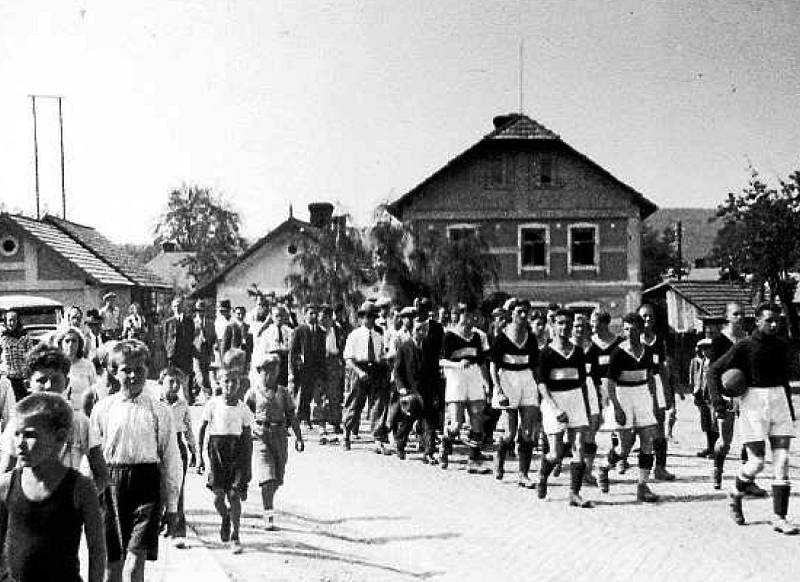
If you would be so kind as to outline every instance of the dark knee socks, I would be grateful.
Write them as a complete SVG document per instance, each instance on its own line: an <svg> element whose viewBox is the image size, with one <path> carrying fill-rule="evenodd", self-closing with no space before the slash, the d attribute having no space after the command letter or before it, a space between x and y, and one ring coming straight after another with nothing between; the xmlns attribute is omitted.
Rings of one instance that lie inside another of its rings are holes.
<svg viewBox="0 0 800 582"><path fill-rule="evenodd" d="M653 448L655 459L655 463L657 467L662 467L662 468L666 466L668 449L668 444L666 439L660 437L653 440Z"/></svg>
<svg viewBox="0 0 800 582"><path fill-rule="evenodd" d="M788 512L788 507L790 495L790 484L772 484L773 510L774 514L779 517L785 519Z"/></svg>

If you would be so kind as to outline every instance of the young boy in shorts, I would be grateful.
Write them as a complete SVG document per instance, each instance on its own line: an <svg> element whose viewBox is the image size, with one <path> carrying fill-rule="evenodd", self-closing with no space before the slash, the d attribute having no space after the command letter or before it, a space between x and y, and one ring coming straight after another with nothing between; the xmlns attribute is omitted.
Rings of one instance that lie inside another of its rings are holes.
<svg viewBox="0 0 800 582"><path fill-rule="evenodd" d="M71 406L61 395L39 392L25 398L16 405L14 440L19 467L0 477L0 498L6 521L3 548L4 563L12 580L57 580L65 582L81 582L78 556L81 531L85 531L89 559L88 578L89 582L101 582L104 576L106 554L102 520L97 491L92 480L62 463L62 453L73 424Z"/></svg>
<svg viewBox="0 0 800 582"><path fill-rule="evenodd" d="M283 484L288 453L287 438L287 427L291 427L295 437L295 449L299 452L304 451L304 443L294 407L294 403L286 387L278 385L280 369L280 357L276 354L267 354L257 366L258 381L245 395L245 403L254 414L256 471L261 493L264 512L264 525L267 530L274 530L274 496L278 488Z"/></svg>
<svg viewBox="0 0 800 582"><path fill-rule="evenodd" d="M199 469L205 470L205 458L208 458L208 488L214 493L214 505L221 518L220 539L228 544L234 555L242 552L239 536L241 509L241 501L247 498L247 490L251 477L252 440L251 429L253 414L239 399L241 375L245 354L241 349L233 348L226 355L226 359L216 375L223 394L211 398L204 407L199 435L201 458Z"/></svg>

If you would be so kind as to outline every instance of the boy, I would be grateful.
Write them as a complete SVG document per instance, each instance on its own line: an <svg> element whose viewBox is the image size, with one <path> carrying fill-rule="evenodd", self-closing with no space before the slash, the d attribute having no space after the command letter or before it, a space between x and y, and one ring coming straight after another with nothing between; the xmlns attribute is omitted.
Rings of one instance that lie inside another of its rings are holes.
<svg viewBox="0 0 800 582"><path fill-rule="evenodd" d="M247 498L247 489L251 476L252 441L251 428L253 421L252 413L239 399L240 377L245 355L242 350L232 348L226 355L223 366L216 375L222 390L222 395L213 397L204 407L199 435L201 456L199 471L205 470L205 457L209 460L208 487L214 494L214 505L221 518L220 537L222 542L229 542L232 553L237 554L242 551L239 535L241 511L241 501ZM210 438L204 440L207 432Z"/></svg>
<svg viewBox="0 0 800 582"><path fill-rule="evenodd" d="M40 344L27 355L25 363L26 388L32 393L46 392L65 397L69 382L70 363L65 354L56 347ZM89 431L89 419L82 413L76 411L72 418L72 425L66 437L60 460L66 467L80 470L86 457L98 491L104 491L108 478L108 471L99 446L90 446ZM17 427L13 417L0 438L0 472L11 471L17 464L17 455L14 437Z"/></svg>
<svg viewBox="0 0 800 582"><path fill-rule="evenodd" d="M275 530L273 501L276 491L283 483L287 458L287 426L291 427L295 435L295 447L298 452L305 450L299 422L295 413L293 401L286 387L278 385L278 379L280 372L280 357L276 354L267 354L257 366L258 381L245 396L245 403L254 414L256 441L256 465L264 512L264 525L267 530Z"/></svg>
<svg viewBox="0 0 800 582"><path fill-rule="evenodd" d="M167 520L174 520L179 496L182 470L171 410L144 390L149 362L149 351L143 342L134 339L119 341L110 352L110 370L120 384L120 391L97 402L90 417L90 444L101 446L110 473L109 484L105 497L105 521L108 552L107 581L144 582L145 560L156 560L158 556L158 538L162 506L166 506Z"/></svg>
<svg viewBox="0 0 800 582"><path fill-rule="evenodd" d="M176 518L173 531L167 530L167 535L174 539L175 547L180 549L185 548L186 526L186 520L184 510L184 490L187 467L194 467L196 463L196 445L192 427L191 417L188 402L179 395L185 392L189 379L180 368L170 366L161 371L159 378L159 382L163 390L161 400L171 409L176 429L179 450L183 468L183 475L178 503Z"/></svg>
<svg viewBox="0 0 800 582"><path fill-rule="evenodd" d="M64 465L60 459L73 423L71 406L59 395L40 392L27 397L17 404L15 421L16 429L14 438L19 465L13 472L0 477L0 498L7 522L4 534L3 554L5 564L13 580L58 580L66 582L80 582L78 554L82 528L85 530L89 559L89 582L101 582L105 568L105 543L97 491L89 478Z"/></svg>

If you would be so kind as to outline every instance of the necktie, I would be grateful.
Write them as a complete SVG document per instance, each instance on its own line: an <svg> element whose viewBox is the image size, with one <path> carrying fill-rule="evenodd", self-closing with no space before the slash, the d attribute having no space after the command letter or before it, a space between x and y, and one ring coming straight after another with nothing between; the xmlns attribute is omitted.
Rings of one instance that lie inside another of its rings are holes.
<svg viewBox="0 0 800 582"><path fill-rule="evenodd" d="M372 333L370 330L368 333L367 356L367 362L375 362L375 348Z"/></svg>
<svg viewBox="0 0 800 582"><path fill-rule="evenodd" d="M277 325L277 342L279 346L282 346L283 341L283 337L281 325Z"/></svg>

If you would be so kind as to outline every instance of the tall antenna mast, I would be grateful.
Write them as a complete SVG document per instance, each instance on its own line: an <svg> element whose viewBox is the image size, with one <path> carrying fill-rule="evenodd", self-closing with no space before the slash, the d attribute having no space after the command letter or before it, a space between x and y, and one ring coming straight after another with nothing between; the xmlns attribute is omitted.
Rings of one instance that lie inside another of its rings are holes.
<svg viewBox="0 0 800 582"><path fill-rule="evenodd" d="M61 173L62 204L62 219L66 220L66 204L65 181L64 147L63 115L62 112L62 96L57 97L58 103L59 126L60 130L60 151Z"/></svg>
<svg viewBox="0 0 800 582"><path fill-rule="evenodd" d="M520 38L519 45L519 113L524 115L524 39Z"/></svg>
<svg viewBox="0 0 800 582"><path fill-rule="evenodd" d="M36 216L37 220L41 218L40 211L40 192L39 175L38 152L37 120L36 103L36 95L30 95L32 102L33 128L34 150L35 187L36 207Z"/></svg>
<svg viewBox="0 0 800 582"><path fill-rule="evenodd" d="M65 167L64 154L64 143L63 120L62 101L63 97L59 95L30 95L32 102L33 128L34 148L35 176L36 208L37 219L41 219L40 204L40 191L39 168L38 149L37 118L36 99L53 99L57 100L58 106L58 113L60 136L60 153L62 202L62 218L66 219Z"/></svg>

